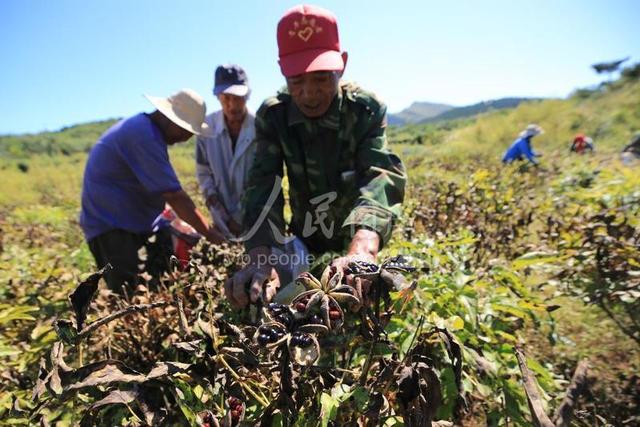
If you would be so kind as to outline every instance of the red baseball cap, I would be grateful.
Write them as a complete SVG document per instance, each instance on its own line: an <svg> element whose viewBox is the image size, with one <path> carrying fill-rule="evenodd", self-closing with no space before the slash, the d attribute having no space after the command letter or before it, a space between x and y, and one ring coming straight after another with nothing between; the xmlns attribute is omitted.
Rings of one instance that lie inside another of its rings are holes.
<svg viewBox="0 0 640 427"><path fill-rule="evenodd" d="M336 18L330 11L311 5L298 5L287 11L278 23L277 34L279 53L279 62L282 74L286 77L290 77L308 72L319 71L342 71L345 64L341 53Z"/></svg>

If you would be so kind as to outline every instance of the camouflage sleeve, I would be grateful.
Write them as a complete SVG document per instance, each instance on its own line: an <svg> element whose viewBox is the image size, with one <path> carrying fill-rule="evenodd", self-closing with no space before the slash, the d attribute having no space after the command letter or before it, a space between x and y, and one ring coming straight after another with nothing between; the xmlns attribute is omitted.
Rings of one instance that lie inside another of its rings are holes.
<svg viewBox="0 0 640 427"><path fill-rule="evenodd" d="M368 130L362 140L357 143L356 154L356 173L360 194L353 209L344 222L343 227L358 228L367 228L377 232L380 236L382 245L386 244L390 238L394 222L401 214L407 176L403 165L400 159L388 149L386 135L386 106L379 104L379 108L375 109L368 108L369 117L368 124Z"/></svg>
<svg viewBox="0 0 640 427"><path fill-rule="evenodd" d="M279 141L276 135L273 123L269 121L271 113L266 102L257 112L255 121L256 137L256 156L250 171L243 198L243 227L247 232L245 247L246 251L259 246L273 246L277 244L274 234L274 229L283 237L285 229L285 225L283 213L284 203L280 182L283 175L283 156Z"/></svg>

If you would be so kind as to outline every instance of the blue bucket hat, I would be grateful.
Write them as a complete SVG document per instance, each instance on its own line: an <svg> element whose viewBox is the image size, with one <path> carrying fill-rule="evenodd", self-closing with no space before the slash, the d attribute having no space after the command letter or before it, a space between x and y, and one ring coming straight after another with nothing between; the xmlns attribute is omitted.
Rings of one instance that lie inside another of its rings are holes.
<svg viewBox="0 0 640 427"><path fill-rule="evenodd" d="M213 94L216 96L223 93L244 97L249 96L250 90L248 83L248 78L244 70L239 65L229 64L218 66L215 72Z"/></svg>

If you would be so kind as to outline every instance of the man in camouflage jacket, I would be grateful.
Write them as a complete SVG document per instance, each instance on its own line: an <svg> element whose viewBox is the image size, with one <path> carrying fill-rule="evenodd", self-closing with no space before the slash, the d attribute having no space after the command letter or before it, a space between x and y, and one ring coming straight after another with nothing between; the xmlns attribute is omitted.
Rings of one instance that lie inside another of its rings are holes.
<svg viewBox="0 0 640 427"><path fill-rule="evenodd" d="M249 231L244 242L251 261L249 266L226 282L225 291L232 305L241 307L260 298L267 302L274 295L280 282L277 267L282 257L269 257L275 249L287 247L287 231L299 239L312 254L346 251L346 255L333 261L338 268L344 268L351 259L358 258L373 261L381 247L389 240L394 222L401 212L406 176L401 160L388 150L385 133L386 123L386 107L372 93L340 80L346 64L347 54L340 51L336 20L331 12L307 5L290 9L278 23L278 38L281 70L287 81L287 89L266 100L256 114L256 159L250 173L244 199L244 229ZM284 215L285 198L279 188L285 167L288 180L288 198L291 211L291 221L287 230ZM251 291L246 294L246 283Z"/></svg>

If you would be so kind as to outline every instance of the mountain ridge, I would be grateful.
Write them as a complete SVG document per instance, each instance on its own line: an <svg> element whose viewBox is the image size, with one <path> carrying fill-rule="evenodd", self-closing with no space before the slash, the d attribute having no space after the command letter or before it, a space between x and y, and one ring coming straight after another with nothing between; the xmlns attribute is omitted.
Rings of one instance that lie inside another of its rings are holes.
<svg viewBox="0 0 640 427"><path fill-rule="evenodd" d="M458 107L446 104L426 102L414 102L408 107L398 113L392 113L388 115L388 124L398 126L413 124L422 124L468 117L483 113L492 110L514 108L523 102L538 101L544 98L512 97L506 97L492 100L483 101L473 104Z"/></svg>
<svg viewBox="0 0 640 427"><path fill-rule="evenodd" d="M445 112L455 108L454 106L446 104L423 101L414 101L410 106L397 113L388 114L388 123L391 125L400 125L417 123L425 119L435 117Z"/></svg>

